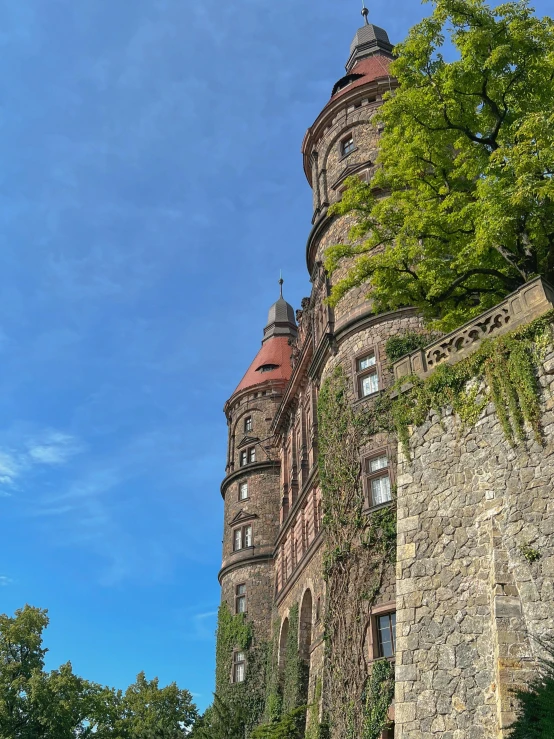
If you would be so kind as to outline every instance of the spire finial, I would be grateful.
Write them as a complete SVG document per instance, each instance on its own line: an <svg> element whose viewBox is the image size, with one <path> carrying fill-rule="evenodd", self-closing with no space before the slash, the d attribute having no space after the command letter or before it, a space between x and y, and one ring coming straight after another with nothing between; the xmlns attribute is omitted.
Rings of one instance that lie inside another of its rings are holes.
<svg viewBox="0 0 554 739"><path fill-rule="evenodd" d="M369 11L365 4L365 0L362 0L362 9L361 13L364 17L366 26L367 25L369 25L368 18Z"/></svg>
<svg viewBox="0 0 554 739"><path fill-rule="evenodd" d="M283 298L283 285L284 281L282 277L282 270L280 270L280 277L279 281L280 289L280 297Z"/></svg>

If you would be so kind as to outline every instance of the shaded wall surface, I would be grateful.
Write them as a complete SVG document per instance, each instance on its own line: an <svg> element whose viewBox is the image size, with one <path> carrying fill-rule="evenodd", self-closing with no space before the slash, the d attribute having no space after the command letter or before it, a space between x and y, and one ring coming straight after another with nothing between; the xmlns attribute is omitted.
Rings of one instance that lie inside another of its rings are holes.
<svg viewBox="0 0 554 739"><path fill-rule="evenodd" d="M484 409L476 425L466 429L449 409L431 414L424 425L411 431L409 459L399 450L398 499L397 642L395 713L397 739L416 739L436 735L449 739L490 739L509 736L508 726L515 719L513 689L530 682L542 648L535 640L554 631L554 346L550 349L539 370L544 447L537 443L530 432L526 441L512 448L506 439L492 403Z"/></svg>

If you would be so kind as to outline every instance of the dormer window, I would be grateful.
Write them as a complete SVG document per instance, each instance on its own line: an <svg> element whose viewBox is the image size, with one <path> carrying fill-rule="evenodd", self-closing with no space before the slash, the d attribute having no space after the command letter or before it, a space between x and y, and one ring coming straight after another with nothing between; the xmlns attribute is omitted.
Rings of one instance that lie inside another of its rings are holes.
<svg viewBox="0 0 554 739"><path fill-rule="evenodd" d="M279 365L275 364L265 364L258 367L257 371L261 372L262 373L272 371L276 369L278 369Z"/></svg>
<svg viewBox="0 0 554 739"><path fill-rule="evenodd" d="M349 136L342 140L341 145L341 152L342 156L346 156L353 152L356 148L354 142L353 136L351 133Z"/></svg>
<svg viewBox="0 0 554 739"><path fill-rule="evenodd" d="M255 446L254 446L240 452L240 467L247 465L245 464L250 464L256 462L256 450Z"/></svg>

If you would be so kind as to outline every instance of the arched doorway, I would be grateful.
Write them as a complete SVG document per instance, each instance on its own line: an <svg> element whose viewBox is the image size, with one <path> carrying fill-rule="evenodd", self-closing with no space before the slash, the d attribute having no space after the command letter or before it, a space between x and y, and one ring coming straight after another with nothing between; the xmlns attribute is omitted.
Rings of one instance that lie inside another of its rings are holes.
<svg viewBox="0 0 554 739"><path fill-rule="evenodd" d="M289 619L286 617L282 624L279 642L278 664L279 670L279 674L282 675L284 671L286 659L287 646L289 631Z"/></svg>
<svg viewBox="0 0 554 739"><path fill-rule="evenodd" d="M308 703L312 638L313 608L313 600L311 590L305 590L300 609L299 620L299 655L304 665L304 670L302 690L303 694L302 699L302 703Z"/></svg>

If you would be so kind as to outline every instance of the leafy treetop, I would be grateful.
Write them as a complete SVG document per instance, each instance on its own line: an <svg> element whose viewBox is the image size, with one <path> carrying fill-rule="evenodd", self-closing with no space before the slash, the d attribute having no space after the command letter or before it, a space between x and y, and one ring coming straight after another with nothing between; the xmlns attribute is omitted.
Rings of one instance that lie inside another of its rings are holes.
<svg viewBox="0 0 554 739"><path fill-rule="evenodd" d="M21 739L75 739L88 737L96 739L184 739L197 714L190 692L178 688L175 683L160 689L157 678L149 682L143 673L139 674L135 683L124 692L94 683L75 675L70 662L50 672L44 670L44 658L47 651L43 646L43 632L49 621L46 611L26 605L12 616L0 614L0 737L15 737Z"/></svg>
<svg viewBox="0 0 554 739"><path fill-rule="evenodd" d="M331 247L326 254L326 267L332 274L345 257L354 257L346 274L333 288L330 302L335 305L350 288L369 282L371 296L377 311L415 305L434 326L447 331L492 306L505 296L539 274L554 283L554 22L548 18L536 18L527 0L515 0L492 8L483 0L432 0L433 14L412 28L406 40L395 49L398 56L390 68L401 86L387 98L379 114L384 126L376 172L370 186L352 177L341 202L333 206L330 213L357 215L356 224L350 231L350 244ZM448 37L456 53L453 61L448 61L443 48Z"/></svg>

